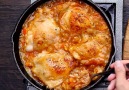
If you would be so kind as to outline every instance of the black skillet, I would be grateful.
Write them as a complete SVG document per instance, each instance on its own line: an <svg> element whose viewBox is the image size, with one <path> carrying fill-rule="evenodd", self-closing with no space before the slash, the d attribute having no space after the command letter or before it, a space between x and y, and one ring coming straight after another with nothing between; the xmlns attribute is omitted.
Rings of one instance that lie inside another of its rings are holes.
<svg viewBox="0 0 129 90"><path fill-rule="evenodd" d="M37 0L37 1L30 5L24 12L21 16L15 27L15 28L14 32L12 36L13 48L13 52L15 61L17 66L19 70L26 80L34 86L39 89L43 89L43 90L45 89L46 90L46 89L45 85L42 85L38 82L29 76L29 75L26 71L23 65L19 55L19 38L22 28L23 23L24 23L28 16L34 12L38 6L39 6L49 0ZM101 15L105 20L110 29L111 39L112 37L112 47L110 56L108 64L106 66L105 71L109 70L109 66L112 62L114 58L115 52L115 41L113 29L108 17L106 15L103 10L100 10L102 9L98 7L95 3L90 0L81 0L83 1L91 6L101 14ZM104 76L100 76L102 77L96 81L92 82L86 87L82 88L86 90L90 89L100 82Z"/></svg>

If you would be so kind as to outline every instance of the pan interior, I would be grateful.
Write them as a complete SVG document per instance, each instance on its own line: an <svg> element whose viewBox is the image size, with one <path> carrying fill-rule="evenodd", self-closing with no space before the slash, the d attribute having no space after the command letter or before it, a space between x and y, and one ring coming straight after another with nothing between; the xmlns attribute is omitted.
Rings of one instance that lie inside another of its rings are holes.
<svg viewBox="0 0 129 90"><path fill-rule="evenodd" d="M21 37L19 37L22 32L23 25L30 14L34 12L38 6L39 6L43 3L47 1L38 0L40 1L38 1L34 3L29 7L28 8L21 17L17 25L16 26L15 31L13 35L14 51L14 53L17 65L18 65L19 69L23 75L30 83L39 88L43 88L41 89L45 88L41 83L37 82L38 81L29 76L24 67L23 62L21 62L21 60L19 52L19 38ZM111 36L112 41L111 44L112 44L111 47L111 51L109 60L105 67L105 71L106 70L110 67L108 67L109 65L112 61L114 54L115 49L114 46L114 36L113 34L111 25L108 19L105 14L104 14L102 10L100 10L100 8L96 6L96 5L89 1L83 1L85 2L89 5L93 7L97 12L99 12L104 19L107 24L108 25ZM101 78L94 82L92 82L86 87L84 88L88 88L87 89L92 87L100 81L102 77Z"/></svg>

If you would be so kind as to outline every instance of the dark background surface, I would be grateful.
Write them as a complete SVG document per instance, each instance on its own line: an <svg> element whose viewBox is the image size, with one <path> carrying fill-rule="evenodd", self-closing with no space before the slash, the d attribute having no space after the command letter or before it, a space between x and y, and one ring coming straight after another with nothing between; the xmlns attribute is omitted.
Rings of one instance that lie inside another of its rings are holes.
<svg viewBox="0 0 129 90"><path fill-rule="evenodd" d="M0 0L0 90L25 90L25 84L23 82L23 78L19 71L18 70L16 66L12 52L12 46L11 37L12 33L14 30L15 25L18 20L18 19L23 12L30 4L30 0ZM129 0L124 0L124 4L123 19L123 30L127 29L126 28L127 23L129 16Z"/></svg>
<svg viewBox="0 0 129 90"><path fill-rule="evenodd" d="M0 90L25 90L25 85L23 83L23 78L19 71L18 70L15 63L12 52L12 46L11 37L12 33L14 30L15 25L18 19L22 13L27 7L30 3L30 0L0 0Z"/></svg>

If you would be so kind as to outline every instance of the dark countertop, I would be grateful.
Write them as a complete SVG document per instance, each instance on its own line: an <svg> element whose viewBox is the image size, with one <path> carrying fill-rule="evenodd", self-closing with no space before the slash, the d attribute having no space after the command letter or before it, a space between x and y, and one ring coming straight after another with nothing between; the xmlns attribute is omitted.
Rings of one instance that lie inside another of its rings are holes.
<svg viewBox="0 0 129 90"><path fill-rule="evenodd" d="M30 0L0 0L0 90L25 90L25 84L23 82L23 78L22 76L18 70L16 66L12 52L12 48L11 37L12 33L14 30L15 25L18 19L22 13L26 8L26 7L30 5ZM124 0L123 23L123 30L127 29L126 28L127 23L129 16L129 0Z"/></svg>
<svg viewBox="0 0 129 90"><path fill-rule="evenodd" d="M0 0L0 90L25 90L25 86L22 81L23 81L23 77L22 76L18 70L14 61L13 55L12 52L12 48L11 37L12 33L14 30L15 25L22 12L23 12L30 3L30 0Z"/></svg>

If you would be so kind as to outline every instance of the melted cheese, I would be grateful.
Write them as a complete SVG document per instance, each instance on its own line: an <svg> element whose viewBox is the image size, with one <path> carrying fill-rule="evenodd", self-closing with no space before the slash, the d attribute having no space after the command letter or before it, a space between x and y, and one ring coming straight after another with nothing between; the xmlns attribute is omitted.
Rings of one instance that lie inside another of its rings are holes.
<svg viewBox="0 0 129 90"><path fill-rule="evenodd" d="M36 29L36 33L43 34L41 37L43 37L48 40L51 41L49 40L55 39L55 37L60 33L59 26L58 28L53 19L47 19L42 22L35 22L35 26L37 30Z"/></svg>
<svg viewBox="0 0 129 90"><path fill-rule="evenodd" d="M59 27L58 27L53 19L47 19L42 22L35 22L34 26L35 24L35 30L33 31L34 33L34 41L33 39L34 43L34 49L40 51L41 51L45 48L49 46L47 46L48 45L55 43L59 41L59 35L60 31ZM45 45L46 43L46 46Z"/></svg>
<svg viewBox="0 0 129 90"><path fill-rule="evenodd" d="M36 57L34 58L34 62L35 66L33 67L32 71L36 77L37 77L46 84L47 84L49 88L53 88L58 85L62 83L64 79L68 76L70 71L71 71L72 68L69 63L72 61L72 58L68 60L68 58L66 61L67 55L65 54L56 53L52 54L46 54L42 53L40 54Z"/></svg>
<svg viewBox="0 0 129 90"><path fill-rule="evenodd" d="M101 47L99 45L96 41L92 40L89 41L83 44L79 45L77 45L70 47L70 51L71 53L74 57L75 58L79 60L82 60L92 58L97 56L100 52Z"/></svg>

